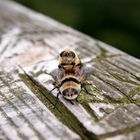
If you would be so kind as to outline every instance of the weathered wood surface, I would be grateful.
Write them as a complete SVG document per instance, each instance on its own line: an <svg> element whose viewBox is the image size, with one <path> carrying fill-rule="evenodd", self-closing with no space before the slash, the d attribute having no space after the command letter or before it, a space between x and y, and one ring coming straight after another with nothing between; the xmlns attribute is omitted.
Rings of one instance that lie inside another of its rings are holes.
<svg viewBox="0 0 140 140"><path fill-rule="evenodd" d="M42 140L47 139L83 139L128 140L140 140L140 60L137 59L108 45L76 31L40 14L33 12L11 1L0 0L0 140L11 139L15 140L22 139ZM61 97L60 97L56 108L53 107L56 102L56 90L51 95L48 91L53 88L51 81L51 77L45 72L49 72L57 67L57 57L59 52L65 48L71 48L75 50L81 58L83 63L93 67L94 71L91 76L91 83L93 84L87 87L91 94L87 94L82 90L79 97L79 103L72 105Z"/></svg>

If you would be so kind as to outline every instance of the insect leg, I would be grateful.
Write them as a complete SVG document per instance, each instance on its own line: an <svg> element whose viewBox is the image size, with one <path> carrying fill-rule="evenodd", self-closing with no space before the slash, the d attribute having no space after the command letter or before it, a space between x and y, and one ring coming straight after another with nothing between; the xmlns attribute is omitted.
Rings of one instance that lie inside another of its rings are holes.
<svg viewBox="0 0 140 140"><path fill-rule="evenodd" d="M62 93L58 92L56 97L57 97L58 100L60 94Z"/></svg>
<svg viewBox="0 0 140 140"><path fill-rule="evenodd" d="M75 102L79 102L78 98L74 99L77 101Z"/></svg>
<svg viewBox="0 0 140 140"><path fill-rule="evenodd" d="M54 89L59 88L57 86L55 87L49 91L51 93Z"/></svg>
<svg viewBox="0 0 140 140"><path fill-rule="evenodd" d="M74 104L74 102L70 100L69 101L73 106Z"/></svg>

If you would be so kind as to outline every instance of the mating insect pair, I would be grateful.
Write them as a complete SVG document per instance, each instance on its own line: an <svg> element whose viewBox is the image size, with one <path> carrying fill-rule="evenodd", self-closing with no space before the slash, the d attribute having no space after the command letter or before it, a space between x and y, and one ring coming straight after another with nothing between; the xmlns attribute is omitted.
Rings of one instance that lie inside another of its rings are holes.
<svg viewBox="0 0 140 140"><path fill-rule="evenodd" d="M57 97L60 95L58 94L62 94L64 98L72 102L74 100L78 101L77 100L77 96L78 98L79 93L81 90L81 88L83 88L87 91L85 87L85 82L89 76L91 70L90 70L82 64L80 59L74 51L68 49L63 51L62 51L59 56L59 62L58 69L56 69L50 73L54 80L54 84L55 86L51 91L55 89L56 88L58 88L59 93L58 91Z"/></svg>

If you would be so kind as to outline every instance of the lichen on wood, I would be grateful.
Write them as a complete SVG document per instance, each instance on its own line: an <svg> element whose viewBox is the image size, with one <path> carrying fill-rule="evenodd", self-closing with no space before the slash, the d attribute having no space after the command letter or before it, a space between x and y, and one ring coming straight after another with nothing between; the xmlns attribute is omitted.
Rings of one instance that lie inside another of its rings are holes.
<svg viewBox="0 0 140 140"><path fill-rule="evenodd" d="M6 1L0 0L0 81L0 120L0 139L73 139L91 139L108 140L115 139L119 140L123 139L126 140L129 138L134 140L140 137L140 60L137 59L115 48L72 29L61 24L48 17L32 11L12 1ZM49 91L53 88L52 79L48 73L58 67L58 55L64 48L70 48L76 51L84 64L94 68L90 78L90 84L86 86L89 92L88 95L83 89L78 96L79 103L72 105L61 96L57 100L56 96L58 91L54 90L51 94Z"/></svg>

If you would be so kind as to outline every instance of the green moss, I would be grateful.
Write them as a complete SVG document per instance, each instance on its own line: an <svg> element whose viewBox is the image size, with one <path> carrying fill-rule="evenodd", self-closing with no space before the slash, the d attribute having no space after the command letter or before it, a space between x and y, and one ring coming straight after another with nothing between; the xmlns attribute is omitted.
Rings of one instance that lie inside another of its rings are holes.
<svg viewBox="0 0 140 140"><path fill-rule="evenodd" d="M140 107L140 99L136 99L138 100L133 100L133 103Z"/></svg>
<svg viewBox="0 0 140 140"><path fill-rule="evenodd" d="M129 99L130 98L134 96L139 92L140 92L140 86L137 86L131 90L128 95Z"/></svg>
<svg viewBox="0 0 140 140"><path fill-rule="evenodd" d="M86 140L91 139L96 139L108 137L117 135L118 133L122 133L122 130L125 134L126 133L130 131L129 128L112 132L108 134L102 135L98 137L84 128L84 127L74 115L55 97L47 91L48 90L30 76L26 74L20 74L20 76L25 83L33 92L44 104L59 120L75 132L81 136L81 138ZM89 92L90 93L86 93L83 89L83 92L82 90L78 99L79 101L89 114L91 114L91 115L95 121L98 121L98 119L95 112L90 108L89 103L93 102L100 103L110 103L115 104L118 106L122 106L125 104L133 103L138 104L140 103L140 101L138 100L132 100L131 97L137 93L140 90L139 87L136 87L133 91L132 90L128 96L121 99L117 100L103 93L97 88L90 85L87 85L86 87ZM98 99L97 95L102 96L104 100ZM136 130L137 129L137 125L136 127L132 127L132 129ZM58 102L56 106L55 105L56 102Z"/></svg>
<svg viewBox="0 0 140 140"><path fill-rule="evenodd" d="M98 96L102 96L100 91L96 88L91 85L86 85L86 88L88 92L87 92L83 89L80 93L80 95L78 99L79 99L80 103L84 103L95 102L103 102L101 101L105 102L104 101L99 99Z"/></svg>
<svg viewBox="0 0 140 140"><path fill-rule="evenodd" d="M111 97L105 94L103 95L109 103L119 104L120 105L130 103L130 102L126 97L118 100Z"/></svg>
<svg viewBox="0 0 140 140"><path fill-rule="evenodd" d="M48 90L39 83L33 79L33 78L26 74L19 74L19 75L25 83L32 91L43 103L59 120L75 132L79 134L80 135L82 139L87 140L91 140L98 139L97 136L85 129L83 125L79 121L63 104L55 97L47 91ZM57 101L57 106L55 106L55 104Z"/></svg>
<svg viewBox="0 0 140 140"><path fill-rule="evenodd" d="M95 97L92 95L86 93L82 91L81 90L79 97L78 96L78 101L81 103L87 103L95 101Z"/></svg>
<svg viewBox="0 0 140 140"><path fill-rule="evenodd" d="M96 103L94 102L99 103L110 103L122 105L122 104L126 104L132 102L126 97L125 97L121 99L116 99L106 94L105 94L97 88L90 85L86 86L86 87L88 91L88 93L84 92L86 91L82 91L81 90L80 95L78 99L80 102L80 103L84 105L85 104L87 104L92 102ZM104 99L99 99L98 96L102 97Z"/></svg>

